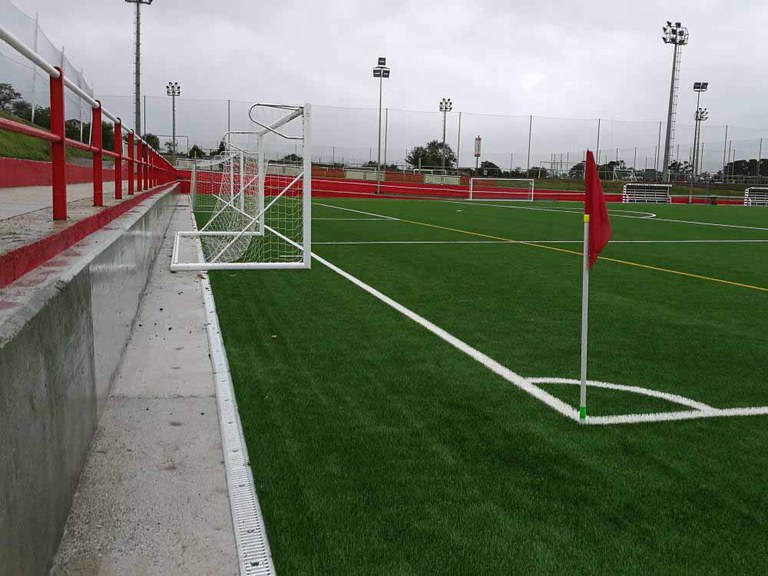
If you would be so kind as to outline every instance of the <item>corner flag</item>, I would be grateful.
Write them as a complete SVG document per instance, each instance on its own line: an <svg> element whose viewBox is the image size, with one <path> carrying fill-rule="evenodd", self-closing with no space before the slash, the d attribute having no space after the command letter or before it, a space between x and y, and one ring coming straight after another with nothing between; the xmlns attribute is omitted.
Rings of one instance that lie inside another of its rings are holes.
<svg viewBox="0 0 768 576"><path fill-rule="evenodd" d="M588 309L589 297L589 272L594 265L599 255L610 239L612 231L601 184L592 151L587 151L585 166L585 202L584 225L583 264L581 342L581 379L580 402L580 419L585 421L587 414L586 402L587 378Z"/></svg>

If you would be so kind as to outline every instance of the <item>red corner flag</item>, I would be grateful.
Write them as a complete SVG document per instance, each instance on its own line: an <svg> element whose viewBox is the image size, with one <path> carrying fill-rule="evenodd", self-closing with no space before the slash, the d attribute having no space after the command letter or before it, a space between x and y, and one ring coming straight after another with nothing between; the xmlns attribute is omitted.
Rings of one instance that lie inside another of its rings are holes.
<svg viewBox="0 0 768 576"><path fill-rule="evenodd" d="M589 268L592 268L599 255L610 239L612 231L601 184L592 151L587 151L585 181L585 220L588 216L589 230Z"/></svg>

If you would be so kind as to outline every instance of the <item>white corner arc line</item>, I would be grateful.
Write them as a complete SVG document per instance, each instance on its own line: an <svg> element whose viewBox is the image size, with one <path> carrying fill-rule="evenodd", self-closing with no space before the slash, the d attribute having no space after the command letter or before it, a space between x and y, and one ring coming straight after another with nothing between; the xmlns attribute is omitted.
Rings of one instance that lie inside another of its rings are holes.
<svg viewBox="0 0 768 576"><path fill-rule="evenodd" d="M716 410L712 406L678 395L641 387L609 383L600 381L595 381L589 380L586 385L591 388L599 388L627 392L660 399L676 404L685 406L699 410ZM557 384L580 385L580 380L575 379L563 378L534 377L526 379L533 384Z"/></svg>
<svg viewBox="0 0 768 576"><path fill-rule="evenodd" d="M413 321L478 362L497 375L508 381L550 407L562 415L575 421L579 420L578 410L533 384L523 377L502 365L488 356L459 339L438 326L347 272L314 253L311 256L317 261Z"/></svg>

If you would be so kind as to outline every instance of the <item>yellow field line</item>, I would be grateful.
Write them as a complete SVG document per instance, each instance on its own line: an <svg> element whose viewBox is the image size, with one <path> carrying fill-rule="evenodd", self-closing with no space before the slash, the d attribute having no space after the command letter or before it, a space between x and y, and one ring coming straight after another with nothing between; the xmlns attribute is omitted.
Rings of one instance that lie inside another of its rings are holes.
<svg viewBox="0 0 768 576"><path fill-rule="evenodd" d="M599 260L661 272L742 288L768 293L768 288L712 277L655 266L601 256ZM520 244L572 255L582 256L582 252L532 242L516 240L508 238L432 224L423 222L398 218L400 221L416 225L484 238L509 242L509 243Z"/></svg>

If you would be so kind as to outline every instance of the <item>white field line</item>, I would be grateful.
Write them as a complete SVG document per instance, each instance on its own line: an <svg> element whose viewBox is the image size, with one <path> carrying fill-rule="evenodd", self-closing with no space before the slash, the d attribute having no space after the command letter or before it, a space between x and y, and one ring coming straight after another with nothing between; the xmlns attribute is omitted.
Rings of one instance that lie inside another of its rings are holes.
<svg viewBox="0 0 768 576"><path fill-rule="evenodd" d="M387 220L400 221L400 219L395 217L363 211L359 210L332 205L319 202L316 202L317 205L330 208L374 217L377 219L383 219Z"/></svg>
<svg viewBox="0 0 768 576"><path fill-rule="evenodd" d="M768 406L755 407L700 410L660 413L653 413L609 416L595 416L587 418L586 425L605 425L630 424L687 420L723 417L740 417L768 415Z"/></svg>
<svg viewBox="0 0 768 576"><path fill-rule="evenodd" d="M740 225L717 223L685 220L660 217L652 213L646 213L653 216L635 216L618 214L618 212L631 212L622 210L614 211L609 210L610 217L618 217L647 220L652 220L655 222L667 222L688 224L704 226L722 227L729 228L762 231L768 231L768 227L760 227ZM571 211L575 213L582 213L584 210L574 210L551 208L542 208L521 206L504 204L494 204L445 199L432 200L447 203L471 205L476 205L509 209L556 212Z"/></svg>
<svg viewBox="0 0 768 576"><path fill-rule="evenodd" d="M706 404L698 402L682 396L670 393L634 386L615 384L598 381L587 381L588 387L605 389L628 392L660 399L699 410L715 410L714 408ZM580 385L580 380L564 378L538 378L527 378L528 381L535 384L555 384Z"/></svg>
<svg viewBox="0 0 768 576"><path fill-rule="evenodd" d="M553 207L547 208L528 206L522 206L504 203L504 204L492 204L500 200L477 200L469 201L446 199L440 199L437 201L448 203L472 205L477 205L487 207L494 207L510 209L524 210L545 212L570 213L574 213L583 214L583 209L574 209L567 207ZM608 210L610 217L620 217L636 219L650 219L658 217L655 213L641 211L621 210ZM641 214L641 216L634 216L629 214Z"/></svg>
<svg viewBox="0 0 768 576"><path fill-rule="evenodd" d="M322 264L421 326L462 352L466 354L496 374L552 408L559 413L575 421L579 419L578 411L561 400L532 384L525 378L505 367L499 363L396 301L321 257L313 253L313 258Z"/></svg>
<svg viewBox="0 0 768 576"><path fill-rule="evenodd" d="M390 221L389 219L381 218L380 217L374 218L373 217L369 218L333 218L313 217L312 220L315 221L381 221Z"/></svg>
<svg viewBox="0 0 768 576"><path fill-rule="evenodd" d="M379 241L327 241L313 242L314 245L376 245L381 244L404 245L413 244L418 245L441 244L511 244L526 243L549 244L582 244L584 240L466 240L460 240L390 241L383 240ZM720 240L704 239L702 240L611 240L611 244L696 244L763 243L768 243L768 239L728 239Z"/></svg>
<svg viewBox="0 0 768 576"><path fill-rule="evenodd" d="M684 397L643 388L605 383L596 383L603 386L618 390L639 393L697 408L690 411L604 416L588 416L585 421L580 419L576 409L538 387L535 382L571 383L571 379L540 378L525 378L502 365L486 355L367 284L314 253L311 257L415 322L485 366L490 370L568 418L577 422L593 425L606 425L672 421L706 418L768 415L768 406L754 407L717 409ZM331 205L321 204L328 207L398 220L400 219Z"/></svg>

